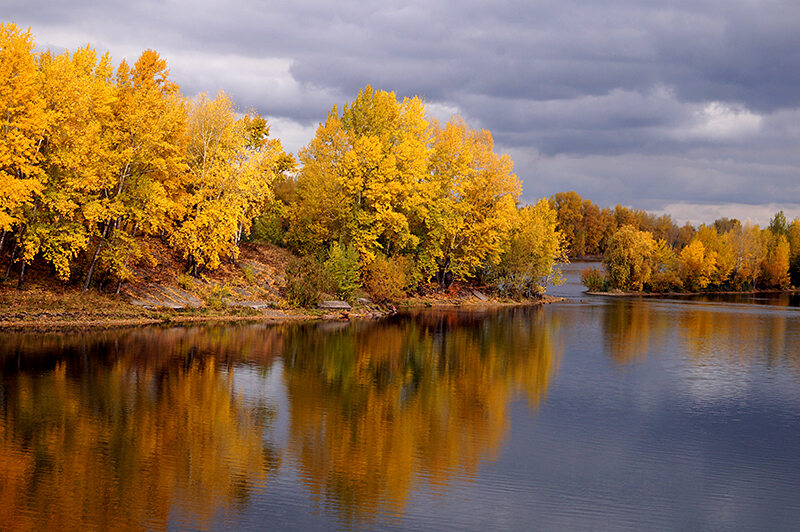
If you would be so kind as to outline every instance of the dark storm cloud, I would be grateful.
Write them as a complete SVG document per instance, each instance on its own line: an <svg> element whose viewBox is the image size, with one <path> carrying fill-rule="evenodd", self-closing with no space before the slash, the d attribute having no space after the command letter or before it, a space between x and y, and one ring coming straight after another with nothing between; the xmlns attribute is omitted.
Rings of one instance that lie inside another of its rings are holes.
<svg viewBox="0 0 800 532"><path fill-rule="evenodd" d="M309 136L331 106L350 100L367 83L407 96L421 95L432 107L460 112L474 125L492 130L498 147L513 154L518 173L526 179L525 199L573 188L603 204L619 202L653 207L676 201L762 203L778 201L800 204L797 119L800 114L800 4L790 1L736 2L713 0L667 2L642 0L541 2L418 1L399 4L382 1L305 1L274 3L244 2L175 2L19 2L2 6L3 19L31 26L40 44L72 48L86 41L132 60L143 48L154 48L168 59L174 76L188 94L226 89L243 108L254 107L286 126L285 134L296 139Z"/></svg>

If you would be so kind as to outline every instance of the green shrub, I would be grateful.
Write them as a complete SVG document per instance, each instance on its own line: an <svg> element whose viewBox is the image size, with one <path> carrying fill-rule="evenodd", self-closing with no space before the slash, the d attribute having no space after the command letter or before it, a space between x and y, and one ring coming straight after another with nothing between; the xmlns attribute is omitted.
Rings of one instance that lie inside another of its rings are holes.
<svg viewBox="0 0 800 532"><path fill-rule="evenodd" d="M249 235L246 240L257 242L265 242L279 245L283 244L286 231L283 226L282 219L279 214L268 214L254 219Z"/></svg>
<svg viewBox="0 0 800 532"><path fill-rule="evenodd" d="M245 278L248 284L252 285L256 283L256 274L255 270L251 265L247 264L242 264L241 268Z"/></svg>
<svg viewBox="0 0 800 532"><path fill-rule="evenodd" d="M378 302L394 302L404 297L407 289L415 281L413 273L413 262L409 257L399 256L388 258L383 255L379 254L372 263L365 267L364 286L374 300Z"/></svg>
<svg viewBox="0 0 800 532"><path fill-rule="evenodd" d="M581 271L581 280L588 290L593 292L606 291L607 289L607 282L603 271L593 267L588 267Z"/></svg>
<svg viewBox="0 0 800 532"><path fill-rule="evenodd" d="M331 289L336 293L337 297L344 299L350 299L355 291L361 286L360 279L360 270L361 266L358 252L352 245L344 246L335 241L331 246L328 253L328 258L324 264L327 276L331 284Z"/></svg>
<svg viewBox="0 0 800 532"><path fill-rule="evenodd" d="M329 283L325 269L313 256L292 259L287 266L286 275L286 286L287 300L292 304L303 307L311 307L319 302L320 293L328 288Z"/></svg>
<svg viewBox="0 0 800 532"><path fill-rule="evenodd" d="M213 285L205 298L207 307L216 310L221 310L227 306L227 299L232 296L232 292L229 286L226 284Z"/></svg>
<svg viewBox="0 0 800 532"><path fill-rule="evenodd" d="M192 290L194 286L194 282L192 276L184 273L178 275L177 279L177 283L180 288L188 291Z"/></svg>

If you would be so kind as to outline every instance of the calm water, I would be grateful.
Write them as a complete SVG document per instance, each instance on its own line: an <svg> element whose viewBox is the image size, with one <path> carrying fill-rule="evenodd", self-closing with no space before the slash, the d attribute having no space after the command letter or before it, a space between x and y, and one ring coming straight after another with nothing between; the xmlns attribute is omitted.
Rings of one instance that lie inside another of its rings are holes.
<svg viewBox="0 0 800 532"><path fill-rule="evenodd" d="M385 529L686 529L796 530L800 523L800 309L792 299L611 299L583 296L573 277L584 265L569 265L566 285L552 291L570 299L547 307L465 312L421 312L381 322L156 328L86 334L0 334L0 529Z"/></svg>

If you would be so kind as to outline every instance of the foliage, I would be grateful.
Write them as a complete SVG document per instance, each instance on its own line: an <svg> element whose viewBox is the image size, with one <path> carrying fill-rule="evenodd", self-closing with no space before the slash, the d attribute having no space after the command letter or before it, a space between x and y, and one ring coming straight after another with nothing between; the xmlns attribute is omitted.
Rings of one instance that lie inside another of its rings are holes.
<svg viewBox="0 0 800 532"><path fill-rule="evenodd" d="M37 65L32 52L34 44L30 31L23 32L15 24L0 24L0 230L5 231L24 224L23 209L30 206L35 197L41 192L43 174L39 164L43 139L48 126L46 113L37 78Z"/></svg>
<svg viewBox="0 0 800 532"><path fill-rule="evenodd" d="M581 281L588 291L593 292L601 292L607 290L607 281L604 272L598 268L588 267L581 271Z"/></svg>
<svg viewBox="0 0 800 532"><path fill-rule="evenodd" d="M333 242L328 252L328 257L324 264L325 269L332 288L338 297L345 299L350 299L357 288L361 287L360 280L360 270L361 266L358 253L353 245L342 245L337 242Z"/></svg>
<svg viewBox="0 0 800 532"><path fill-rule="evenodd" d="M694 291L706 288L710 284L712 276L717 272L716 262L717 263L716 255L712 250L707 250L701 240L697 239L691 242L683 249L679 255L679 271L684 284L689 290Z"/></svg>
<svg viewBox="0 0 800 532"><path fill-rule="evenodd" d="M412 224L423 219L425 204L422 191L425 185L429 135L422 102L416 98L398 102L394 93L374 90L367 85L352 103L345 105L340 116L335 106L308 146L300 150L299 157L302 164L296 189L297 199L291 214L291 229L286 238L293 246L306 252L318 252L334 241L350 241L368 264L378 251L395 252L416 247L419 238L412 233Z"/></svg>
<svg viewBox="0 0 800 532"><path fill-rule="evenodd" d="M282 168L286 156L278 140L268 139L269 129L262 117L246 115L237 119L233 102L221 91L213 102L203 93L191 104L188 117L188 130L189 140L187 148L188 177L183 187L184 194L176 229L169 240L189 261L196 273L198 268L217 269L223 257L229 256L235 259L238 254L238 243L243 233L249 231L254 217L273 201L272 185Z"/></svg>
<svg viewBox="0 0 800 532"><path fill-rule="evenodd" d="M512 171L513 164L507 155L499 156L493 152L493 141L490 132L470 130L462 119L456 119L441 127L434 123L434 142L430 164L433 180L443 188L431 206L429 229L420 252L420 269L427 274L435 273L437 282L445 289L455 280L464 280L476 274L482 268L498 264L511 232L516 214L516 200L520 191L520 182Z"/></svg>
<svg viewBox="0 0 800 532"><path fill-rule="evenodd" d="M765 244L766 252L761 267L761 276L760 280L764 287L769 288L777 288L782 289L788 287L790 279L789 273L790 251L789 244L784 234L769 231L766 236L766 240Z"/></svg>
<svg viewBox="0 0 800 532"><path fill-rule="evenodd" d="M330 283L324 267L311 255L298 258L294 258L289 262L286 272L286 288L287 300L292 304L303 307L310 307L316 305L319 301L321 292L326 291Z"/></svg>
<svg viewBox="0 0 800 532"><path fill-rule="evenodd" d="M609 283L612 288L636 291L641 291L650 278L653 269L655 242L651 233L640 231L629 225L625 225L612 235L603 259L603 263L606 269Z"/></svg>
<svg viewBox="0 0 800 532"><path fill-rule="evenodd" d="M180 288L184 290L190 291L194 288L194 284L192 276L182 273L177 276L177 283Z"/></svg>
<svg viewBox="0 0 800 532"><path fill-rule="evenodd" d="M498 267L498 273L494 283L509 295L530 297L542 294L549 283L560 284L558 274L554 272L555 262L566 260L564 249L564 237L556 228L556 212L546 199L542 199L536 205L524 207L518 211L518 217L509 243Z"/></svg>
<svg viewBox="0 0 800 532"><path fill-rule="evenodd" d="M372 298L378 302L396 302L406 295L406 290L413 282L413 264L411 259L406 256L387 257L379 253L372 262L365 267L364 286Z"/></svg>
<svg viewBox="0 0 800 532"><path fill-rule="evenodd" d="M233 294L230 286L226 283L216 284L212 285L205 298L206 306L209 308L216 310L223 310L227 305L227 301Z"/></svg>

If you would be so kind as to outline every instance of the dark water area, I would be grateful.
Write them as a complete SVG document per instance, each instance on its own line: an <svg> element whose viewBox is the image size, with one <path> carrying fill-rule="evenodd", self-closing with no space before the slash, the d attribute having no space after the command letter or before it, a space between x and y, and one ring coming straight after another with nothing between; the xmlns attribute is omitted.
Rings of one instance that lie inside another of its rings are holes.
<svg viewBox="0 0 800 532"><path fill-rule="evenodd" d="M800 307L772 302L591 297L581 293L572 267L561 290L566 301L541 307L462 311L422 311L373 322L149 328L81 334L0 334L0 530L100 529L248 530L283 529L648 530L652 529L797 530L800 511Z"/></svg>

